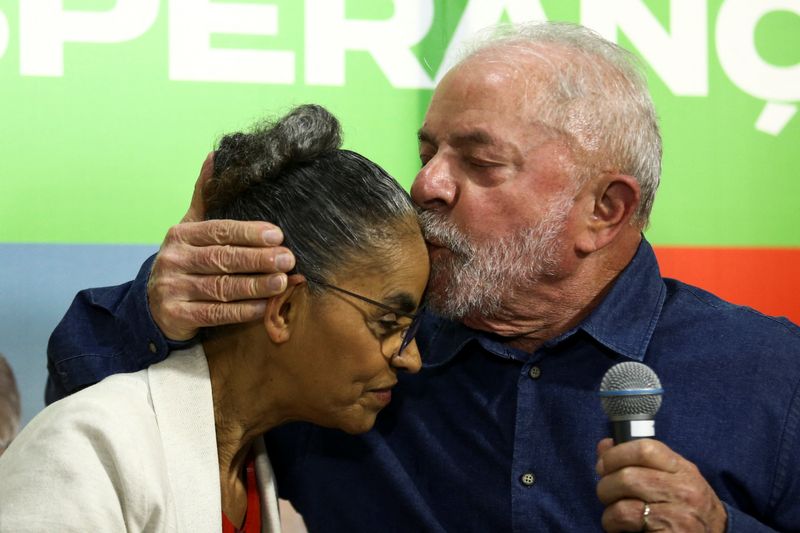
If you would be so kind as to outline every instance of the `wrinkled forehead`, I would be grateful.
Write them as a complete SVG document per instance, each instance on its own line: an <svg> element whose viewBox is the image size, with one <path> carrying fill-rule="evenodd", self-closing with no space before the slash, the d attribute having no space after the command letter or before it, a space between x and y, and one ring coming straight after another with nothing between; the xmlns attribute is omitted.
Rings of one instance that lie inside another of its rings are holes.
<svg viewBox="0 0 800 533"><path fill-rule="evenodd" d="M472 54L464 59L451 70L448 75L472 77L476 86L480 85L486 90L501 90L508 87L510 96L512 92L516 104L525 104L536 101L542 91L547 90L557 81L558 71L581 60L572 49L549 43L511 42L488 47Z"/></svg>
<svg viewBox="0 0 800 533"><path fill-rule="evenodd" d="M524 43L504 44L482 50L466 58L448 73L437 88L429 110L448 100L466 106L481 106L496 113L507 125L515 122L525 129L525 136L535 144L557 140L570 149L579 160L589 159L598 146L596 117L591 108L593 100L605 98L603 87L614 81L608 78L605 67L589 53L557 43ZM598 82L591 89L600 92L587 95L582 93L585 83L571 83L564 81L579 78L587 74Z"/></svg>
<svg viewBox="0 0 800 533"><path fill-rule="evenodd" d="M421 141L426 141L436 145L445 140L457 145L459 139L468 139L474 144L512 147L517 153L525 153L534 147L561 138L563 133L553 128L542 106L550 89L551 80L549 71L527 61L514 61L495 52L486 52L462 62L448 73L436 89L419 135Z"/></svg>
<svg viewBox="0 0 800 533"><path fill-rule="evenodd" d="M548 115L553 106L561 103L560 72L566 69L575 69L577 64L570 51L553 45L545 44L526 43L514 45L510 44L485 49L475 53L463 60L450 70L437 87L432 98L431 107L437 106L444 100L459 100L467 106L492 108L529 123L540 121L542 115Z"/></svg>

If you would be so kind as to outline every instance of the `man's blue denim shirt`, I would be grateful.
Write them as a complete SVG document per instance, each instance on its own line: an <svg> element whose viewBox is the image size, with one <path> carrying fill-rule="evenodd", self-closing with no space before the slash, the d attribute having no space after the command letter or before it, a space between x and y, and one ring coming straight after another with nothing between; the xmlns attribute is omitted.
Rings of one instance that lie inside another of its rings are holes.
<svg viewBox="0 0 800 533"><path fill-rule="evenodd" d="M530 353L508 347L501 338L429 315L417 337L425 364L417 375L401 375L391 404L380 414L375 428L365 435L351 435L302 423L284 425L266 436L281 495L291 500L312 531L599 531L603 508L596 496L595 447L610 432L596 392L607 368L625 359L644 362L656 371L666 392L656 420L656 437L697 465L726 506L729 532L800 531L800 328L783 319L768 317L748 308L731 305L704 291L661 276L651 246L644 240L636 255L603 300L580 325ZM52 336L49 349L48 401L98 380L109 373L134 370L164 358L170 348L149 317L144 289L150 265L146 262L134 283L118 287L83 291Z"/></svg>

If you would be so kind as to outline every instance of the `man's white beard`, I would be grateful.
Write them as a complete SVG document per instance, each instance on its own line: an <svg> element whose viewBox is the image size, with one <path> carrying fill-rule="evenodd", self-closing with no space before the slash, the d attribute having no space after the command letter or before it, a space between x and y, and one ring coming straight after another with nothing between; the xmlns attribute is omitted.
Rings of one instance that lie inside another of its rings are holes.
<svg viewBox="0 0 800 533"><path fill-rule="evenodd" d="M482 243L474 243L444 215L433 211L423 211L419 217L426 240L448 249L450 253L432 258L430 279L428 285L427 304L434 312L450 319L459 320L466 317L490 319L498 317L506 299L513 297L517 291L538 283L542 278L554 276L558 273L559 239L574 201L571 196L555 201L534 226L520 230L508 236Z"/></svg>

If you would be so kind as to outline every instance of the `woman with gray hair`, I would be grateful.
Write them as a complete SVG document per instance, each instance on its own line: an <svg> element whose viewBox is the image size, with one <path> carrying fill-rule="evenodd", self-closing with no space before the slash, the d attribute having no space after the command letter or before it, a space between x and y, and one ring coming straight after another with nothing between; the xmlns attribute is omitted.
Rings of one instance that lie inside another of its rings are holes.
<svg viewBox="0 0 800 533"><path fill-rule="evenodd" d="M273 531L280 529L273 476L261 435L270 429L291 421L305 421L354 433L369 431L379 411L389 402L398 371L416 372L421 364L414 339L420 302L429 276L427 252L410 197L384 170L356 153L341 149L338 121L320 106L300 106L275 124L222 138L214 160L214 172L203 192L208 219L269 220L279 225L296 257L296 271L289 276L287 291L269 301L262 321L207 329L199 345L172 354L168 359L141 372L113 376L50 406L31 422L0 461L0 531Z"/></svg>
<svg viewBox="0 0 800 533"><path fill-rule="evenodd" d="M15 436L19 428L21 406L19 394L13 372L6 359L0 353L0 454L1 456Z"/></svg>

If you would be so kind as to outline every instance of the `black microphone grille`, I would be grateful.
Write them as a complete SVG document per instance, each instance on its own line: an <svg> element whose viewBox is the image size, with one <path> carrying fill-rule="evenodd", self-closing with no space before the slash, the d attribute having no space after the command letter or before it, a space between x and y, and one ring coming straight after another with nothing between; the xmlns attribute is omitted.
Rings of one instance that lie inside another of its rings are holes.
<svg viewBox="0 0 800 533"><path fill-rule="evenodd" d="M611 367L603 377L600 387L600 395L603 409L612 421L624 420L651 419L655 416L661 405L663 390L660 382L654 371L646 365L636 362L622 362Z"/></svg>

